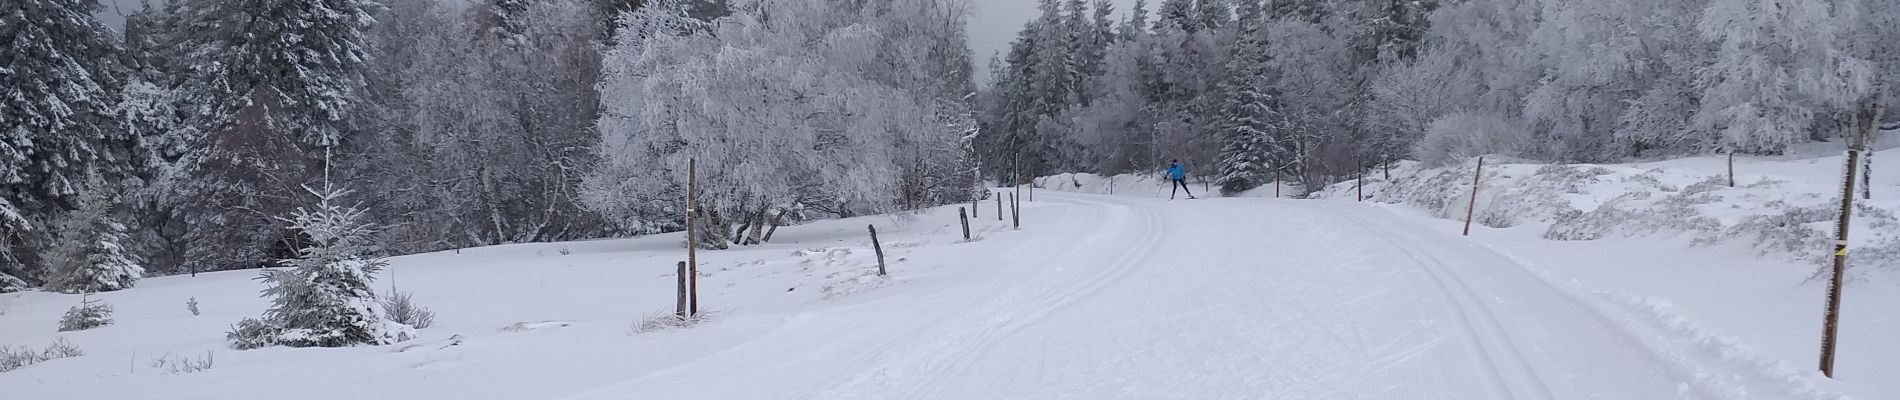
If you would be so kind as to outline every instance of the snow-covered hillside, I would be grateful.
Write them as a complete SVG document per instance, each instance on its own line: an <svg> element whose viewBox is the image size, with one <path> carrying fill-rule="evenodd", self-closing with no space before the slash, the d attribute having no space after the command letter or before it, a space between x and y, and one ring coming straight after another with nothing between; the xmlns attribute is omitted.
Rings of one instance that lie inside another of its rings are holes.
<svg viewBox="0 0 1900 400"><path fill-rule="evenodd" d="M1011 230L987 200L972 225L979 240L963 242L953 206L902 217L866 217L783 228L769 246L703 253L702 301L717 318L686 330L640 331L641 319L671 310L679 236L507 246L398 257L378 285L410 292L440 315L421 339L382 348L229 350L222 337L229 324L266 307L247 271L149 279L133 290L94 296L118 307L117 323L88 331L55 333L56 320L79 296L36 292L0 296L0 344L39 347L63 338L87 353L0 373L8 399L472 398L529 399L785 399L1164 398L1229 399L1445 398L1470 399L1672 398L1775 399L1894 398L1900 389L1891 379L1900 348L1880 339L1900 326L1868 312L1900 298L1870 290L1849 291L1838 382L1812 370L1820 286L1801 282L1811 268L1753 256L1735 242L1694 249L1630 240L1552 242L1521 226L1456 237L1457 224L1400 206L1333 200L1232 199L1182 200L1064 193L1047 188L1023 209L1023 230ZM151 360L215 354L214 368L177 374ZM877 278L866 225L878 225L892 277ZM193 317L185 303L195 297L204 314Z"/></svg>
<svg viewBox="0 0 1900 400"><path fill-rule="evenodd" d="M1732 187L1726 157L1704 157L1621 165L1554 165L1492 161L1485 169L1473 213L1473 225L1495 228L1529 227L1551 240L1589 240L1630 237L1684 242L1695 247L1737 242L1754 249L1751 253L1818 269L1831 259L1834 228L1839 210L1844 155L1766 158L1736 157ZM1315 193L1311 197L1402 204L1418 207L1434 217L1461 221L1469 211L1475 159L1459 165L1428 169L1410 161L1395 165L1389 177L1382 173L1368 174L1362 191L1358 182L1342 182ZM1900 149L1874 152L1875 167L1862 189L1871 190L1872 199L1858 198L1850 232L1851 266L1857 279L1875 271L1900 274L1900 175L1885 172L1883 161L1900 158Z"/></svg>

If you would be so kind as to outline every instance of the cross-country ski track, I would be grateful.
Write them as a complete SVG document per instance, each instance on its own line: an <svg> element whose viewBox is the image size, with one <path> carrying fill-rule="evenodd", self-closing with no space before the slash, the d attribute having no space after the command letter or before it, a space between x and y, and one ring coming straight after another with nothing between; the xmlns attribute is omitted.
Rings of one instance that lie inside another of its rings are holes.
<svg viewBox="0 0 1900 400"><path fill-rule="evenodd" d="M1380 208L1320 201L1221 199L1193 202L1044 192L1024 210L1025 234L997 237L1013 244L959 266L987 276L961 285L890 294L884 300L803 313L767 333L703 358L570 397L580 399L1575 399L1721 398L1727 393L1775 393L1777 388L1704 387L1694 384L1696 374L1707 367L1658 336L1605 306L1569 292L1502 256L1441 231L1399 218Z"/></svg>
<svg viewBox="0 0 1900 400"><path fill-rule="evenodd" d="M1776 347L1768 354L1662 309L1668 295L1689 298L1681 289L1735 291L1736 280L1685 274L1643 297L1596 285L1603 275L1695 260L1693 250L1670 249L1657 260L1603 257L1637 265L1599 265L1591 256L1632 246L1571 242L1549 254L1525 249L1559 243L1483 227L1473 239L1458 236L1459 223L1425 217L1406 207L1345 201L1214 198L1189 201L1042 191L1023 203L1021 230L997 218L997 200L985 199L970 224L975 240L963 241L957 204L900 214L813 221L779 229L770 244L700 252L700 302L713 317L693 327L642 328L648 316L671 316L676 286L675 264L686 257L678 233L607 240L491 246L394 257L376 283L379 292L409 292L438 314L420 338L395 345L321 349L230 350L223 336L233 322L265 312L254 270L148 278L135 289L84 296L40 291L0 295L0 346L38 347L67 340L86 354L0 372L0 399L444 399L699 400L1290 399L1797 399L1885 398L1877 320L1860 313L1845 341L1851 376L1832 382L1805 368L1807 353ZM81 332L56 332L54 324L67 309L89 298L117 306L114 324ZM157 359L182 356L216 358L216 367L195 373L168 372ZM1792 310L1727 329L1787 330ZM881 278L865 225L876 225L890 274ZM1767 337L1810 339L1813 334L1788 330ZM322 391L283 391L291 385L322 385ZM1756 283L1756 291L1791 289Z"/></svg>

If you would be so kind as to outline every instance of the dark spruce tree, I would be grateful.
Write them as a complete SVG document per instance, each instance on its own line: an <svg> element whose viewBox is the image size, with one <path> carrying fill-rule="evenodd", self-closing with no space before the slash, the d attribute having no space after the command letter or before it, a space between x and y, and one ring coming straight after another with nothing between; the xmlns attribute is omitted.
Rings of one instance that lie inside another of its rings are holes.
<svg viewBox="0 0 1900 400"><path fill-rule="evenodd" d="M1225 194L1233 195L1266 184L1273 164L1268 157L1276 152L1271 141L1276 123L1282 119L1275 108L1269 80L1265 10L1260 0L1242 0L1237 36L1231 49L1232 57L1227 66L1228 75L1221 88L1226 92L1221 119L1220 138L1222 145L1218 161L1219 174L1217 181Z"/></svg>
<svg viewBox="0 0 1900 400"><path fill-rule="evenodd" d="M72 207L88 174L98 173L112 178L130 170L129 153L136 142L118 127L113 111L126 73L120 59L122 51L115 35L91 15L102 7L97 0L0 0L0 272L44 280L47 270L38 262L35 247L51 242L46 224Z"/></svg>
<svg viewBox="0 0 1900 400"><path fill-rule="evenodd" d="M297 206L302 186L313 181L323 151L345 141L345 117L357 100L365 58L363 31L371 21L365 0L178 0L169 7L171 34L167 48L172 50L175 96L183 124L171 134L185 151L166 157L178 174L170 185L175 212L195 225L182 237L182 263L213 269L256 266L268 259L289 258L298 246L296 235L274 216L287 214Z"/></svg>

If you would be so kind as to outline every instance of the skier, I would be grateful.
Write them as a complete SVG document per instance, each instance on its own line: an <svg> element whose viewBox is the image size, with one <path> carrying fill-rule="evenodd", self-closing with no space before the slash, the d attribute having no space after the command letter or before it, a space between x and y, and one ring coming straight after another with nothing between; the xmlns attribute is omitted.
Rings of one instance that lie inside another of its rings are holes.
<svg viewBox="0 0 1900 400"><path fill-rule="evenodd" d="M1185 167L1181 165L1177 159L1172 159L1166 171L1167 176L1172 182L1170 199L1174 199L1177 192L1173 189L1178 189L1181 191L1185 191L1189 199L1195 199L1195 197L1185 183L1186 173Z"/></svg>

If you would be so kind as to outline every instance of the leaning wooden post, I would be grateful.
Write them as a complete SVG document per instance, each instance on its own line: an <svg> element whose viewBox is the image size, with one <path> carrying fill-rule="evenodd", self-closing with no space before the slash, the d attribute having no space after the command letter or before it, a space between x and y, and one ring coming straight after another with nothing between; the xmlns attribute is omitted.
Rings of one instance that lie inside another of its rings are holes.
<svg viewBox="0 0 1900 400"><path fill-rule="evenodd" d="M877 233L874 225L867 225L873 244L878 263L878 276L886 276L887 272L884 255L877 237Z"/></svg>
<svg viewBox="0 0 1900 400"><path fill-rule="evenodd" d="M1465 220L1463 235L1468 237L1470 230L1471 224L1475 210L1475 203L1481 183L1482 171L1484 163L1483 157L1481 155L1478 160L1476 172L1474 175L1474 180L1472 192L1468 206L1467 216Z"/></svg>
<svg viewBox="0 0 1900 400"><path fill-rule="evenodd" d="M687 214L687 228L689 250L688 259L688 268L689 302L688 306L689 316L696 316L699 309L697 302L697 262L696 257L697 241L697 194L696 159L689 159L689 183L688 202L686 210Z"/></svg>
<svg viewBox="0 0 1900 400"><path fill-rule="evenodd" d="M1843 185L1841 213L1837 225L1837 239L1834 244L1833 262L1827 297L1820 365L1820 370L1830 379L1833 375L1839 318L1839 310L1841 301L1848 240L1848 231L1855 190L1856 171L1858 167L1860 151L1856 149L1848 152L1846 167L1846 178Z"/></svg>
<svg viewBox="0 0 1900 400"><path fill-rule="evenodd" d="M965 210L960 207L959 210L959 217L962 227L964 241L969 241L971 238L971 234L969 224L969 218Z"/></svg>
<svg viewBox="0 0 1900 400"><path fill-rule="evenodd" d="M683 320L689 317L688 310L689 306L688 291L688 272L687 262L681 260L677 265L677 278L676 315Z"/></svg>
<svg viewBox="0 0 1900 400"><path fill-rule="evenodd" d="M1734 167L1734 150L1729 150L1727 157L1728 184L1731 188L1735 187L1736 183Z"/></svg>
<svg viewBox="0 0 1900 400"><path fill-rule="evenodd" d="M1833 378L1840 311L1851 214L1853 209L1857 176L1871 133L1880 122L1880 107L1864 101L1852 118L1849 139L1841 197L1841 207L1834 246L1834 255L1826 305L1822 347L1819 368L1826 377Z"/></svg>

